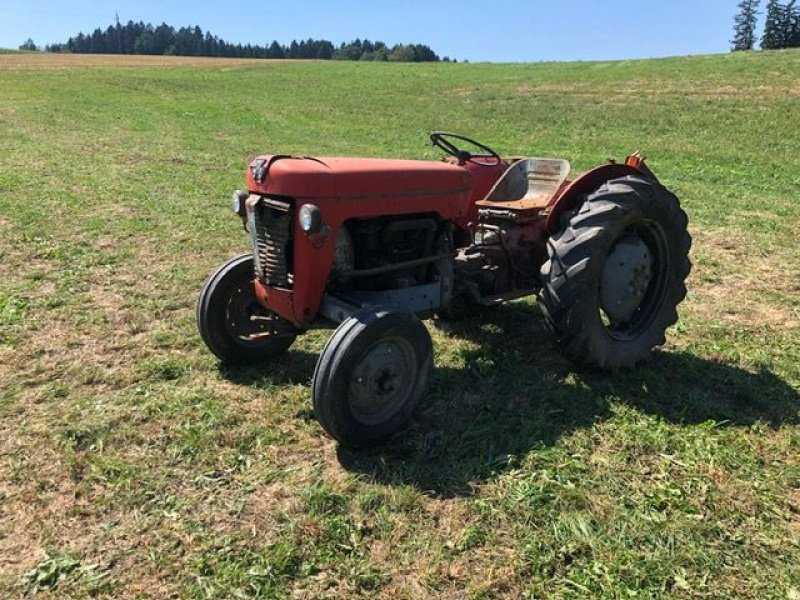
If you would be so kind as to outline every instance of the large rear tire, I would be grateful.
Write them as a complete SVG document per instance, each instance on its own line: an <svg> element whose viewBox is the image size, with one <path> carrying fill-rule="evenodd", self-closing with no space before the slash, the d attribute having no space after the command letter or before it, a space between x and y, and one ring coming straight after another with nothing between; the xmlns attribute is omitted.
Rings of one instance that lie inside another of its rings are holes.
<svg viewBox="0 0 800 600"><path fill-rule="evenodd" d="M427 386L433 367L431 338L423 323L411 313L362 310L346 320L338 327L322 351L315 370L312 389L314 409L318 420L328 434L345 446L360 447L376 445L407 425Z"/></svg>
<svg viewBox="0 0 800 600"><path fill-rule="evenodd" d="M214 355L226 364L239 365L262 362L283 354L295 340L297 331L292 324L261 306L256 297L253 286L254 274L253 258L250 253L232 259L220 266L206 281L198 299L196 313L198 328L203 340Z"/></svg>
<svg viewBox="0 0 800 600"><path fill-rule="evenodd" d="M677 321L677 306L686 296L685 281L692 267L688 256L691 244L686 215L675 196L657 182L629 176L607 182L587 198L569 218L563 229L548 240L548 258L541 270L540 305L564 353L579 363L610 369L633 368L637 363L650 357L653 348L665 344L665 330Z"/></svg>

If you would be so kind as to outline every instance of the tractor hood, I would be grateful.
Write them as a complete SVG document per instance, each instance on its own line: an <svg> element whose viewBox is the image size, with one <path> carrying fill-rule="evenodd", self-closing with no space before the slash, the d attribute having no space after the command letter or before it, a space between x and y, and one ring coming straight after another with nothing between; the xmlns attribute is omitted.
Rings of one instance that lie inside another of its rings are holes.
<svg viewBox="0 0 800 600"><path fill-rule="evenodd" d="M285 196L301 199L333 197L344 198L371 198L391 196L422 196L432 194L438 195L463 192L472 188L473 178L469 171L453 164L433 161L364 158L322 157L297 157L281 155L258 156L249 166L247 174L248 189L254 193Z"/></svg>

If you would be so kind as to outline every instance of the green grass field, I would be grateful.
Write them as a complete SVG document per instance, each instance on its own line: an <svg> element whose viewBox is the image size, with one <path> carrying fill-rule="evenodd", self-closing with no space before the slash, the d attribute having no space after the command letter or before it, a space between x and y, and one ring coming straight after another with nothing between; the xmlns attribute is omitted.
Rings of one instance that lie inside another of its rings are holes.
<svg viewBox="0 0 800 600"><path fill-rule="evenodd" d="M0 61L0 597L203 598L738 598L799 600L800 583L800 51L623 62L499 65L312 63L6 55ZM533 302L517 302L455 325L429 324L437 351L435 379L411 430L378 451L345 452L323 434L311 411L309 381L326 332L305 335L284 358L261 368L222 370L200 341L194 323L194 301L204 279L217 264L249 247L228 200L255 153L340 154L439 158L425 141L434 128L464 132L510 155L564 156L579 170L641 148L662 180L682 198L694 239L689 296L662 352L634 374L583 373L559 355Z"/></svg>

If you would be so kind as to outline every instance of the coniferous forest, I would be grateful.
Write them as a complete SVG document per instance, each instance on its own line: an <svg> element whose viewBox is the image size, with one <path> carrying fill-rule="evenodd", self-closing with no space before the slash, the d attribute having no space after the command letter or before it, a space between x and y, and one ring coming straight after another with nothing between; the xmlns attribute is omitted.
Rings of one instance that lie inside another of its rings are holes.
<svg viewBox="0 0 800 600"><path fill-rule="evenodd" d="M157 26L148 23L128 21L128 23L111 25L104 30L97 28L90 34L80 33L64 42L46 46L44 51L78 53L195 56L282 59L327 59L415 62L451 61L448 57L441 58L426 44L397 44L391 47L382 42L358 39L335 46L331 41L311 39L296 41L284 46L276 41L262 45L233 44L202 30L199 26L175 28L165 23ZM22 49L37 49L32 40L28 40Z"/></svg>
<svg viewBox="0 0 800 600"><path fill-rule="evenodd" d="M283 59L323 59L416 62L450 61L449 57L440 58L429 46L421 44L396 44L388 47L384 42L358 39L338 46L327 40L305 39L284 45L276 41L262 45L231 43L203 30L198 26L176 28L165 23L155 26L149 23L129 21L123 25L118 22L104 29L98 28L89 34L80 33L64 42L47 45L44 50L48 52L67 52L85 54L131 54ZM778 0L767 0L764 12L765 17L762 32L757 31L762 0L740 0L730 47L734 51L754 50L757 46L766 50L800 47L800 5L797 0L782 2ZM20 46L21 50L35 51L40 49L31 38Z"/></svg>
<svg viewBox="0 0 800 600"><path fill-rule="evenodd" d="M760 42L760 48L767 50L800 47L800 7L795 0L787 2L780 2L776 0L767 0L764 27ZM735 19L734 28L734 38L731 43L733 51L744 51L754 49L758 40L757 25L761 0L742 0L738 6L739 11Z"/></svg>

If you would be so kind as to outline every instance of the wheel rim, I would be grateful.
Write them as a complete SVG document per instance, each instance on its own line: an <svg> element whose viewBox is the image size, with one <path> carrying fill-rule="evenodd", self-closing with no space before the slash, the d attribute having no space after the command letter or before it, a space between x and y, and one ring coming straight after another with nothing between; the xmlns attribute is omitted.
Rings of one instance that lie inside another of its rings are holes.
<svg viewBox="0 0 800 600"><path fill-rule="evenodd" d="M663 302L669 268L668 244L662 228L658 223L651 221L640 221L629 226L615 242L608 254L600 278L598 298L598 311L606 331L612 337L619 340L634 339L653 322Z"/></svg>
<svg viewBox="0 0 800 600"><path fill-rule="evenodd" d="M413 392L418 370L413 347L408 341L400 338L390 338L382 340L368 349L363 355L353 370L348 389L348 397L350 408L354 418L365 425L380 425L395 416L406 403Z"/></svg>

